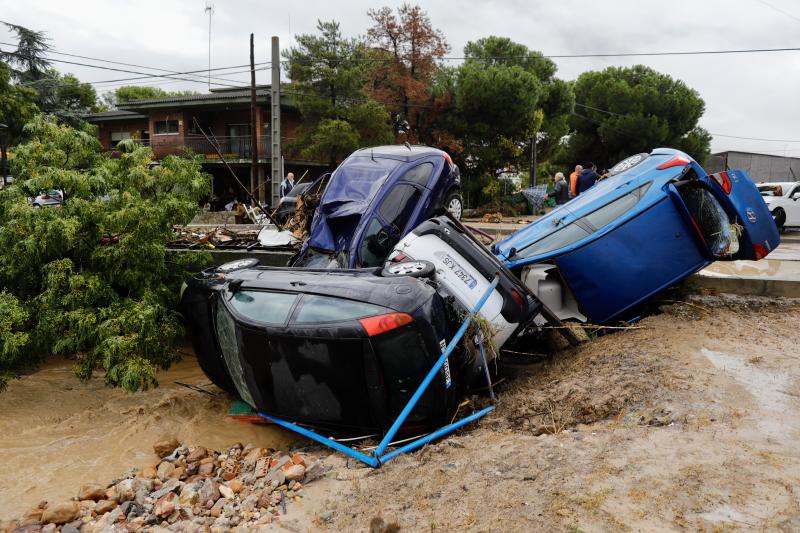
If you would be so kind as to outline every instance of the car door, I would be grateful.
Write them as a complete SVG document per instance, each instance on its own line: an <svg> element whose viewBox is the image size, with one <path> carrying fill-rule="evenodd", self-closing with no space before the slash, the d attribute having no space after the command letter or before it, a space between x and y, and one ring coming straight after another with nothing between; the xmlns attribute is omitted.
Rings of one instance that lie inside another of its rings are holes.
<svg viewBox="0 0 800 533"><path fill-rule="evenodd" d="M786 226L800 226L800 184L796 184L786 197L784 204L784 210L786 214Z"/></svg>
<svg viewBox="0 0 800 533"><path fill-rule="evenodd" d="M740 240L741 245L738 253L729 257L715 257L719 260L732 259L759 260L764 257L780 244L780 236L769 208L764 201L757 187L744 170L728 170L714 174L700 177L700 181L707 185L708 189L727 214L731 222L739 226L742 233Z"/></svg>

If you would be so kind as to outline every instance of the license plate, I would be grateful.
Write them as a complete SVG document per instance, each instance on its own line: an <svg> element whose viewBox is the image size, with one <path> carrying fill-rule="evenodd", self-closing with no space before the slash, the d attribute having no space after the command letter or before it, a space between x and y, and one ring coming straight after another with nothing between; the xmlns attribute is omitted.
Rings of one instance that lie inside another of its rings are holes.
<svg viewBox="0 0 800 533"><path fill-rule="evenodd" d="M434 255L439 258L443 265L447 268L470 289L474 288L477 284L476 279L463 268L462 265L451 256L445 252L435 252Z"/></svg>

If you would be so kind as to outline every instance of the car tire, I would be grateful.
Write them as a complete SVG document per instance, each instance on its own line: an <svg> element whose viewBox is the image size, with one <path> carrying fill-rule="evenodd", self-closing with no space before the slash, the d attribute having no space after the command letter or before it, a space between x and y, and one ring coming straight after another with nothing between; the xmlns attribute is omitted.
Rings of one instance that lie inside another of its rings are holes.
<svg viewBox="0 0 800 533"><path fill-rule="evenodd" d="M785 211L781 208L776 208L772 213L773 218L778 229L781 232L785 231L785 226L786 216Z"/></svg>
<svg viewBox="0 0 800 533"><path fill-rule="evenodd" d="M435 268L433 264L427 261L408 260L390 264L384 267L381 273L382 277L405 277L424 278L431 277L435 272Z"/></svg>
<svg viewBox="0 0 800 533"><path fill-rule="evenodd" d="M217 267L217 272L227 273L250 268L254 267L260 264L259 260L255 258L244 258L225 263Z"/></svg>
<svg viewBox="0 0 800 533"><path fill-rule="evenodd" d="M451 213L454 218L461 220L463 213L463 198L458 190L452 190L447 196L444 203L444 208Z"/></svg>

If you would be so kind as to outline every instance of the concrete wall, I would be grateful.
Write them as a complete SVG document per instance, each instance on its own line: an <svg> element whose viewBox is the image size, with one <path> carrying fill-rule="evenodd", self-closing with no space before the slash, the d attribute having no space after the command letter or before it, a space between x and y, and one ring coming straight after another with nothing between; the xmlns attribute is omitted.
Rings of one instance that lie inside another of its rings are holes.
<svg viewBox="0 0 800 533"><path fill-rule="evenodd" d="M795 158L773 155L744 153L731 151L713 155L708 160L705 166L708 173L713 173L728 169L742 169L748 172L752 179L757 182L775 182L800 181L800 158Z"/></svg>

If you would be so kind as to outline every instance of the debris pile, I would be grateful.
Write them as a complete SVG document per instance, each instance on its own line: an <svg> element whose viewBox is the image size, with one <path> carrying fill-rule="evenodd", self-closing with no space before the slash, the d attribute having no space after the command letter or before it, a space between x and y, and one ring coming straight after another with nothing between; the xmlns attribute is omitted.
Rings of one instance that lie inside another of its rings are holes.
<svg viewBox="0 0 800 533"><path fill-rule="evenodd" d="M201 230L197 228L187 227L175 227L175 240L168 245L171 247L180 247L184 248L203 247L213 248L222 245L249 245L257 242L257 238L261 227L255 225L250 229L233 230L225 227L217 227Z"/></svg>
<svg viewBox="0 0 800 533"><path fill-rule="evenodd" d="M90 484L82 486L73 500L54 503L42 502L8 527L5 531L19 533L50 532L75 533L98 533L109 530L135 532L142 531L248 531L280 520L287 507L303 500L305 485L323 476L327 469L322 461L305 454L291 454L261 447L235 445L221 453L201 447L189 448L172 439L155 443L153 449L160 458L158 462L141 470L132 469L109 485Z"/></svg>

